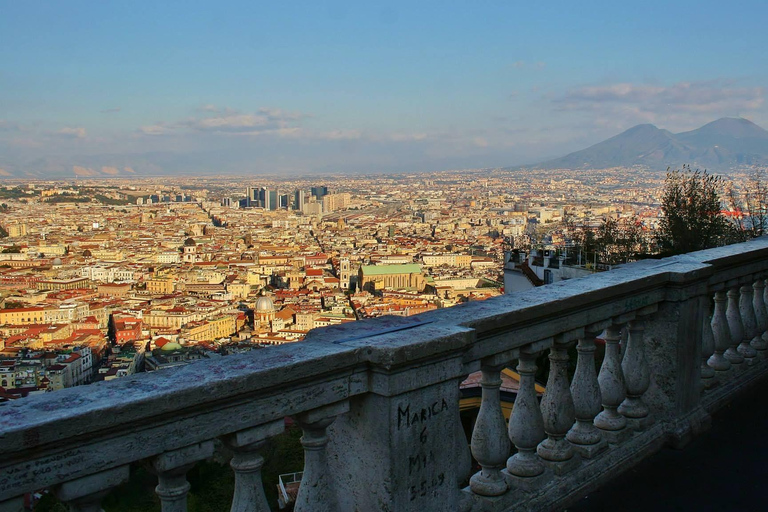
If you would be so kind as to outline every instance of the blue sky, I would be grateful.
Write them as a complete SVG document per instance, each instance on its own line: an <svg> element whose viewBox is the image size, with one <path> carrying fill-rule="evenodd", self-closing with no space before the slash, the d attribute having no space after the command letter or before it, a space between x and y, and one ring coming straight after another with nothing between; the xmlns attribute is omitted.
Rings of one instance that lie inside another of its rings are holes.
<svg viewBox="0 0 768 512"><path fill-rule="evenodd" d="M560 155L597 142L634 125L648 122L673 131L690 130L722 116L744 116L768 129L765 89L768 79L767 2L449 2L141 2L0 0L0 167L4 173L72 171L73 165L99 170L102 166L150 171L267 173L446 169L524 164Z"/></svg>

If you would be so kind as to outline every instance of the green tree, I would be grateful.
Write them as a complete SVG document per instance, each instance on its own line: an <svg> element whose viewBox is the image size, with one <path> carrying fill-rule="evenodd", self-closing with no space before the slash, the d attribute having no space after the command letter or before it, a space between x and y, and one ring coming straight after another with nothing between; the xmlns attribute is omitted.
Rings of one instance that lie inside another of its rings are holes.
<svg viewBox="0 0 768 512"><path fill-rule="evenodd" d="M682 170L667 171L662 201L662 209L664 216L661 220L656 239L660 252L665 255L678 254L724 245L734 240L734 228L721 213L721 199L719 194L722 184L721 178L698 170L692 172L688 166L684 166Z"/></svg>
<svg viewBox="0 0 768 512"><path fill-rule="evenodd" d="M765 169L756 169L750 173L749 177L743 185L737 187L733 182L728 185L726 193L729 207L734 213L734 219L739 229L743 231L746 237L758 237L768 233L768 183Z"/></svg>

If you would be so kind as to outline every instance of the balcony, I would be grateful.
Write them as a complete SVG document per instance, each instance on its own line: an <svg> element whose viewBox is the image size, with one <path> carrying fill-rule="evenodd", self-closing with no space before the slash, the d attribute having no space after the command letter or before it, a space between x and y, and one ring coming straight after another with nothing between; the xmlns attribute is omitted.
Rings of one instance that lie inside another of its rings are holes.
<svg viewBox="0 0 768 512"><path fill-rule="evenodd" d="M158 476L157 490L164 511L186 511L187 470L211 455L218 438L235 452L231 463L236 479L232 511L268 511L261 486L259 447L283 430L285 416L291 416L304 430L305 465L295 511L505 511L562 509L667 446L680 447L709 427L711 415L768 375L768 315L763 297L768 269L768 238L745 243L659 260L640 261L609 272L412 317L386 317L316 330L301 344L273 348L28 398L0 407L0 512L22 510L22 494L50 487L76 510L98 510L100 497L127 478L130 463L148 459ZM470 372L482 371L482 400L470 441L466 439L459 419L459 385ZM508 366L520 373L520 387L508 425L499 402L500 372ZM539 401L533 384L538 355L548 354L550 368L546 391ZM605 341L607 351L598 369L594 356L597 336ZM576 345L577 361L569 361L568 348ZM482 469L472 475L472 457ZM570 379L568 364L576 364Z"/></svg>

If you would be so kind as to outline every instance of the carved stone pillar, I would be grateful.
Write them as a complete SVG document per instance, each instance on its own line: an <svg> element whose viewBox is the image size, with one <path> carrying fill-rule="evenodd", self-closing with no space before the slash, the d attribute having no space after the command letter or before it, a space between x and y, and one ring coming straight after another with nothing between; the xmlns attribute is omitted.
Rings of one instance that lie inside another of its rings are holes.
<svg viewBox="0 0 768 512"><path fill-rule="evenodd" d="M711 317L705 314L703 319L702 330L702 359L700 372L701 374L701 383L703 389L708 389L714 386L717 382L715 369L707 363L713 355L715 350L715 343L711 323Z"/></svg>
<svg viewBox="0 0 768 512"><path fill-rule="evenodd" d="M596 416L594 423L609 443L615 444L627 439L631 435L631 431L627 429L627 421L625 417L618 413L617 409L626 397L625 384L621 361L620 346L621 335L619 326L608 326L604 332L604 340L606 345L604 359L598 377L598 381L601 392L603 411Z"/></svg>
<svg viewBox="0 0 768 512"><path fill-rule="evenodd" d="M518 451L507 460L507 471L516 477L529 478L541 475L545 469L536 452L537 445L545 438L544 424L535 388L535 376L537 368L535 361L538 353L521 349L517 369L520 376L520 384L509 424L509 437Z"/></svg>
<svg viewBox="0 0 768 512"><path fill-rule="evenodd" d="M71 512L102 512L101 501L111 490L129 479L129 466L125 465L107 470L71 481L62 484L56 489L55 493L58 498L69 505Z"/></svg>
<svg viewBox="0 0 768 512"><path fill-rule="evenodd" d="M768 311L764 299L765 282L761 279L759 279L754 282L753 287L754 291L753 298L753 303L758 330L758 334L761 338L766 347L768 347ZM764 357L767 355L764 351L762 354Z"/></svg>
<svg viewBox="0 0 768 512"><path fill-rule="evenodd" d="M760 359L765 359L766 345L761 336L763 332L758 332L758 328L756 314L754 307L754 290L751 284L747 284L742 286L740 290L739 309L744 328L744 341L750 348L754 356Z"/></svg>
<svg viewBox="0 0 768 512"><path fill-rule="evenodd" d="M628 335L624 357L621 364L626 384L626 397L617 410L628 419L629 424L636 430L645 430L653 421L648 407L643 400L643 395L647 390L650 384L650 369L646 360L642 321L634 320L627 323Z"/></svg>
<svg viewBox="0 0 768 512"><path fill-rule="evenodd" d="M338 510L332 476L328 468L326 447L329 441L327 429L339 415L349 411L348 402L341 402L297 415L296 418L303 431L301 442L304 449L305 459L304 472L294 507L295 512L334 512Z"/></svg>
<svg viewBox="0 0 768 512"><path fill-rule="evenodd" d="M573 399L576 422L565 437L572 443L574 450L582 456L590 459L608 447L600 431L594 426L594 418L601 410L601 403L602 399L595 366L595 333L587 333L583 338L579 339L577 347L578 355L577 365L570 388Z"/></svg>
<svg viewBox="0 0 768 512"><path fill-rule="evenodd" d="M541 404L544 427L547 437L538 445L537 452L542 460L558 474L573 468L565 463L570 462L574 455L573 447L566 437L575 420L575 410L567 375L568 357L567 344L555 342L550 349L549 357L550 363L550 371L544 395Z"/></svg>
<svg viewBox="0 0 768 512"><path fill-rule="evenodd" d="M187 495L191 486L186 479L186 474L197 462L213 456L214 447L213 440L197 444L161 454L155 457L152 462L152 466L158 477L159 482L155 490L161 501L162 512L187 512Z"/></svg>
<svg viewBox="0 0 768 512"><path fill-rule="evenodd" d="M461 421L460 412L457 410L455 425L456 425L455 450L457 459L456 476L457 485L462 486L466 484L471 475L472 467L472 458L470 446ZM469 376L464 374L458 381L459 388L464 380Z"/></svg>
<svg viewBox="0 0 768 512"><path fill-rule="evenodd" d="M471 453L481 466L481 470L470 478L470 489L476 494L487 496L498 496L507 492L508 485L500 470L504 469L510 450L510 442L506 430L506 424L501 407L500 398L500 388L502 381L500 375L503 366L485 366L481 367L482 375L482 399L471 440Z"/></svg>
<svg viewBox="0 0 768 512"><path fill-rule="evenodd" d="M725 355L731 346L731 337L726 314L726 306L727 300L726 293L722 291L717 291L714 297L715 306L713 315L711 321L711 326L714 342L714 352L708 361L708 365L713 368L718 376L722 378L730 372L732 368L731 360Z"/></svg>
<svg viewBox="0 0 768 512"><path fill-rule="evenodd" d="M235 487L231 509L231 512L269 512L270 508L265 496L261 476L261 470L264 460L259 451L263 446L268 438L278 435L284 431L284 420L274 422L231 434L223 438L224 443L235 452L230 464L235 473Z"/></svg>
<svg viewBox="0 0 768 512"><path fill-rule="evenodd" d="M726 316L731 340L729 348L724 355L731 363L733 368L738 371L744 368L748 363L745 359L744 352L742 351L743 331L743 327L741 317L738 306L739 296L738 288L732 288L727 293L728 302L727 303ZM747 344L746 346L747 351L752 350Z"/></svg>

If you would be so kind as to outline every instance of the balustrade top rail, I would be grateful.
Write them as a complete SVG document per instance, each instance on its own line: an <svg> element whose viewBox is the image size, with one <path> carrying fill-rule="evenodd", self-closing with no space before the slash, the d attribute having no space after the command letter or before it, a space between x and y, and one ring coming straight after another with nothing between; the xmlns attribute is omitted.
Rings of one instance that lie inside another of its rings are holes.
<svg viewBox="0 0 768 512"><path fill-rule="evenodd" d="M735 285L768 271L768 238L660 260L646 260L592 276L565 281L524 292L425 313L416 317L386 317L324 328L311 332L305 341L189 365L26 398L0 407L0 501L72 478L124 464L338 402L368 392L380 385L375 376L378 368L385 371L422 364L439 365L441 361L460 356L466 373L479 369L482 360L501 354L507 355L533 342L600 325L614 318L630 315L665 301L678 301ZM36 473L34 467L47 468Z"/></svg>

